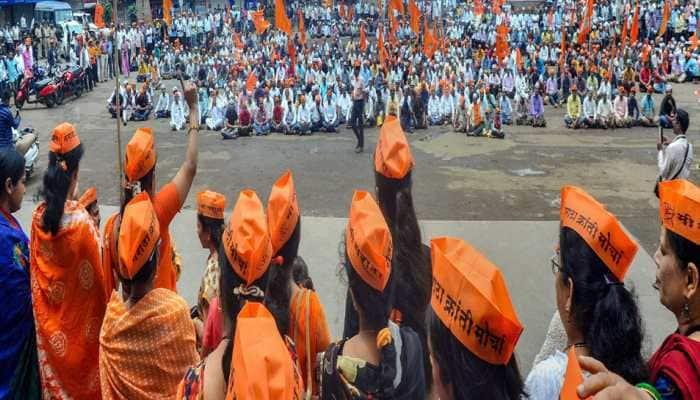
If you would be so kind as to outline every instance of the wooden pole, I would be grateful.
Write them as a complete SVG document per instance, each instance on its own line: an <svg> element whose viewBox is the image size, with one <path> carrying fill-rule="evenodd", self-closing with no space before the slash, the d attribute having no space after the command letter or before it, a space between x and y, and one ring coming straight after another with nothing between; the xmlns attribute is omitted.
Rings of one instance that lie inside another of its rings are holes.
<svg viewBox="0 0 700 400"><path fill-rule="evenodd" d="M113 0L113 5L112 9L114 25L114 31L112 39L113 43L113 67L115 78L115 93L116 103L115 107L116 113L117 147L117 164L119 185L118 185L120 204L120 208L124 201L124 179L122 151L121 128L120 92L119 74L119 49L117 48L118 6L118 0Z"/></svg>

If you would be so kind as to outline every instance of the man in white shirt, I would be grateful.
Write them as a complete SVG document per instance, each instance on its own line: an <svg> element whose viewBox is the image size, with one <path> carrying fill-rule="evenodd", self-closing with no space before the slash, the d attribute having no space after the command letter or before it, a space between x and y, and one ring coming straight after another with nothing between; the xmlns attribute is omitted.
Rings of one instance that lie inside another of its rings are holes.
<svg viewBox="0 0 700 400"><path fill-rule="evenodd" d="M596 111L597 115L597 126L600 128L605 129L614 127L614 121L612 113L612 106L610 102L608 97L604 95L600 95L599 100Z"/></svg>
<svg viewBox="0 0 700 400"><path fill-rule="evenodd" d="M186 116L188 115L188 111L187 107L185 103L182 99L178 90L175 86L173 89L173 101L171 107L170 127L173 131L177 131L182 130L185 126L186 122Z"/></svg>
<svg viewBox="0 0 700 400"><path fill-rule="evenodd" d="M595 128L596 124L597 116L596 103L592 94L593 93L587 93L584 100L583 105L583 123L586 127L591 128Z"/></svg>
<svg viewBox="0 0 700 400"><path fill-rule="evenodd" d="M336 102L333 98L333 94L331 91L327 91L327 96L323 104L322 113L322 120L323 128L326 132L331 133L336 132L336 128L338 125L338 115Z"/></svg>
<svg viewBox="0 0 700 400"><path fill-rule="evenodd" d="M659 171L659 181L664 181L678 179L687 179L690 175L690 167L693 161L693 146L688 140L686 134L689 124L689 117L686 111L679 109L670 118L673 128L673 137L670 142L666 139L660 126L661 134L657 144L658 155L657 159Z"/></svg>
<svg viewBox="0 0 700 400"><path fill-rule="evenodd" d="M441 125L443 121L442 115L440 107L441 103L440 99L437 96L434 89L431 88L431 95L428 102L428 121L430 125Z"/></svg>

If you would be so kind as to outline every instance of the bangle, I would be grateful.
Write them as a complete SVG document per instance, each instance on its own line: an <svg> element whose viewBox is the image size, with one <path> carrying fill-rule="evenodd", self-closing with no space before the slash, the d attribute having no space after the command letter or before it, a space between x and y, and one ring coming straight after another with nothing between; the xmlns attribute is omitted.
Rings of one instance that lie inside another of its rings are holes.
<svg viewBox="0 0 700 400"><path fill-rule="evenodd" d="M650 396L652 399L657 400L662 400L661 394L658 391L654 386L648 383L642 382L643 383L638 383L635 387L641 390Z"/></svg>

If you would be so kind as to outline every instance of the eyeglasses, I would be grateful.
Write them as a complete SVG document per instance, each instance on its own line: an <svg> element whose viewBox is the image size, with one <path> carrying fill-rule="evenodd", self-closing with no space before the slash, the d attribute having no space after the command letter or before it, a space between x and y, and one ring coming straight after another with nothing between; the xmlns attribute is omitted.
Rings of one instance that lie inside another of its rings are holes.
<svg viewBox="0 0 700 400"><path fill-rule="evenodd" d="M552 274L555 275L561 270L560 254L556 252L550 259Z"/></svg>

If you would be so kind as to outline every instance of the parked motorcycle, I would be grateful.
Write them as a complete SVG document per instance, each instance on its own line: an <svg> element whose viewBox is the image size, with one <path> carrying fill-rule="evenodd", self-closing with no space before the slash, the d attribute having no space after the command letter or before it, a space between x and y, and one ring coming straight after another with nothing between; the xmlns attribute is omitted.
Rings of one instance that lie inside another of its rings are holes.
<svg viewBox="0 0 700 400"><path fill-rule="evenodd" d="M34 166L38 158L39 154L39 141L37 135L34 141L24 155L25 161L25 175L26 179L30 178L34 171ZM21 130L13 128L13 140L15 143L25 135L32 133L34 133L34 129L31 127L27 127Z"/></svg>
<svg viewBox="0 0 700 400"><path fill-rule="evenodd" d="M15 105L17 109L21 109L25 103L40 103L45 105L50 108L57 104L57 86L55 82L52 78L45 77L41 69L35 67L33 74L29 77L25 76L22 80L18 91L15 96Z"/></svg>
<svg viewBox="0 0 700 400"><path fill-rule="evenodd" d="M78 66L67 65L63 71L59 75L56 79L58 104L61 104L66 97L75 96L75 98L79 98L84 90L85 75L86 73L82 67Z"/></svg>

